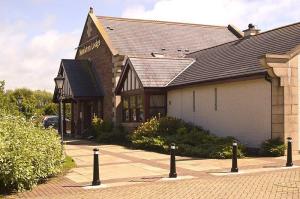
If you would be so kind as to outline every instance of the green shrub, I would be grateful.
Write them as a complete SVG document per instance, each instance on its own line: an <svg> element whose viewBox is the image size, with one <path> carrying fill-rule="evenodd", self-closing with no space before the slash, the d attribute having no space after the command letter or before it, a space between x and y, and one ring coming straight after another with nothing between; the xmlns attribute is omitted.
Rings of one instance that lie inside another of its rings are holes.
<svg viewBox="0 0 300 199"><path fill-rule="evenodd" d="M142 124L133 132L130 134L129 138L131 142L134 147L144 149L157 151L167 153L170 151L168 146L172 143L176 143L178 147L177 154L180 155L209 158L231 158L232 154L232 150L231 146L234 139L233 137L228 137L224 138L218 137L209 133L209 131L205 130L201 127L196 126L185 122L183 120L170 117L164 117L160 118L154 117ZM238 156L243 158L243 151L242 153L243 146L239 145Z"/></svg>
<svg viewBox="0 0 300 199"><path fill-rule="evenodd" d="M269 139L263 142L261 146L261 155L268 156L276 157L281 156L283 156L285 151L286 147L284 143L280 138L275 138L277 139Z"/></svg>
<svg viewBox="0 0 300 199"><path fill-rule="evenodd" d="M27 121L23 118L9 115L0 112L0 192L21 191L25 189L30 189L39 182L47 178L56 174L61 171L63 157L61 144L57 132L51 129L46 130L41 127L38 127L31 122Z"/></svg>

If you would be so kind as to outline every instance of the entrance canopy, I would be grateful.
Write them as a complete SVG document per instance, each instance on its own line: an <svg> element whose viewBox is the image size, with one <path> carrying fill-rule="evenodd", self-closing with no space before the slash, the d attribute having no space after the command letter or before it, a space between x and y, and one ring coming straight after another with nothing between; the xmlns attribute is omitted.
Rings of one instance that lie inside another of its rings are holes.
<svg viewBox="0 0 300 199"><path fill-rule="evenodd" d="M95 75L95 72L90 61L85 60L62 59L59 70L58 74L62 75L65 79L63 89L64 101L70 101L76 99L89 99L103 97L104 93L99 81ZM58 90L59 89L55 88L53 99L54 102L58 102Z"/></svg>

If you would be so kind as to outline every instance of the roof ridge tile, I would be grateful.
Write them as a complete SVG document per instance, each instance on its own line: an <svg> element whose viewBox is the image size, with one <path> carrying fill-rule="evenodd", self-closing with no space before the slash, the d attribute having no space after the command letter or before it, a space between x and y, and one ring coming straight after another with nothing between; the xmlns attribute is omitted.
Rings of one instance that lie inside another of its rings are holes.
<svg viewBox="0 0 300 199"><path fill-rule="evenodd" d="M256 35L253 36L258 36L263 34L268 33L272 31L275 31L280 29L287 28L291 26L298 25L300 24L300 22L296 22L294 23L282 26L275 28L262 32L261 32Z"/></svg>
<svg viewBox="0 0 300 199"><path fill-rule="evenodd" d="M172 60L195 60L194 58L190 57L154 57L138 56L128 56L129 59L133 58L140 59L154 59L158 60L156 59Z"/></svg>
<svg viewBox="0 0 300 199"><path fill-rule="evenodd" d="M230 43L246 41L247 40L252 40L257 38L266 34L269 34L273 32L274 31L280 31L281 29L288 28L292 26L295 26L300 24L300 22L296 22L298 23L294 23L283 26L276 28L263 32L259 33L256 35L254 35L248 38L242 38L231 41L214 46L208 48L202 49L188 53L187 52L186 56L191 55L195 53L196 53L212 49L217 48L221 46L230 44Z"/></svg>
<svg viewBox="0 0 300 199"><path fill-rule="evenodd" d="M227 26L216 25L202 24L193 23L187 22L169 21L158 20L152 19L146 19L128 18L119 17L105 16L97 16L98 19L104 18L106 19L120 21L134 22L149 23L158 23L162 24L177 25L197 26L206 27L224 28L227 28Z"/></svg>

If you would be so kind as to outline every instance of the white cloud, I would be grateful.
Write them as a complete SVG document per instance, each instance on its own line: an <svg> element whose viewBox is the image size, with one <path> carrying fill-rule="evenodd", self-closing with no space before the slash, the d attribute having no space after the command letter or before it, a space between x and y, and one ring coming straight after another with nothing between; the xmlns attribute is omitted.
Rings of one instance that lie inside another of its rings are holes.
<svg viewBox="0 0 300 199"><path fill-rule="evenodd" d="M52 28L55 24L56 22L57 24L57 19L55 15L48 14L45 19L44 19L42 24L41 26L42 28L47 30L48 29Z"/></svg>
<svg viewBox="0 0 300 199"><path fill-rule="evenodd" d="M0 54L0 80L6 80L6 89L12 89L20 87L27 87L33 89L45 89L49 91L53 91L54 85L53 79L57 73L61 57L62 58L74 58L75 54L75 48L80 36L79 31L71 32L60 32L56 30L50 29L42 33L32 36L27 33L28 24L21 22L13 24L1 24L0 39L0 47L1 45Z"/></svg>
<svg viewBox="0 0 300 199"><path fill-rule="evenodd" d="M299 21L300 19L300 0L229 0L158 0L152 9L146 10L144 6L139 4L135 4L128 7L123 13L123 17L128 17L150 19L189 22L204 24L224 25L233 24L242 29L245 29L249 23L253 23L259 27L265 30L276 27Z"/></svg>

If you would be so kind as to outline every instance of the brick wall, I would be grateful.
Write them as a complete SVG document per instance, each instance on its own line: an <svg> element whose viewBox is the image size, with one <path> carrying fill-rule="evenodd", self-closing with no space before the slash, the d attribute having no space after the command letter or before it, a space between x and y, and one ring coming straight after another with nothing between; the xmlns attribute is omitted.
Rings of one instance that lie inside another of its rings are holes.
<svg viewBox="0 0 300 199"><path fill-rule="evenodd" d="M83 31L83 34L81 40L81 44L86 42L95 36L99 36L100 40L100 47L93 50L82 55L77 55L76 59L89 59L92 63L96 70L96 76L98 77L104 91L103 106L103 115L105 120L113 120L113 102L112 100L114 95L113 93L114 89L113 74L113 70L114 66L112 62L112 54L110 51L103 38L98 31L93 21L90 25L91 29L91 33L89 37L87 33L88 26L86 25Z"/></svg>

